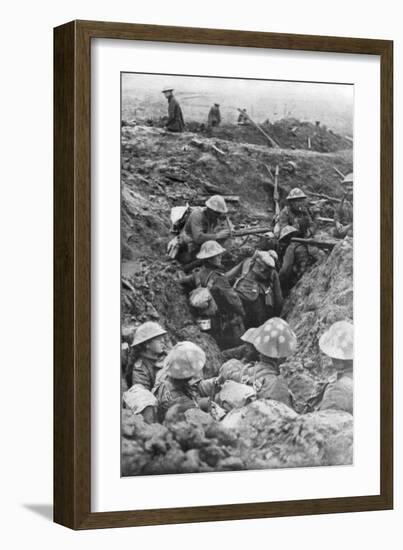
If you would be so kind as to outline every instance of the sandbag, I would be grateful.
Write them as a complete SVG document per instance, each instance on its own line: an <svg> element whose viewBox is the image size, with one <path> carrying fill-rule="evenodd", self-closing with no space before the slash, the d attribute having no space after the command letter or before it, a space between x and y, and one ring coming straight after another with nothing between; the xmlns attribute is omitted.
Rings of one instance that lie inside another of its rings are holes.
<svg viewBox="0 0 403 550"><path fill-rule="evenodd" d="M138 384L134 384L130 389L123 393L123 401L126 406L131 409L134 414L140 414L146 407L150 406L155 407L158 403L157 399L149 390L145 389L142 385Z"/></svg>
<svg viewBox="0 0 403 550"><path fill-rule="evenodd" d="M210 288L200 286L195 289L190 293L189 298L190 305L196 309L200 310L207 315L214 316L218 309L217 305L209 289Z"/></svg>
<svg viewBox="0 0 403 550"><path fill-rule="evenodd" d="M230 410L234 408L239 408L244 406L256 398L256 393L253 387L230 380L227 380L223 385L218 397L222 405L226 410Z"/></svg>

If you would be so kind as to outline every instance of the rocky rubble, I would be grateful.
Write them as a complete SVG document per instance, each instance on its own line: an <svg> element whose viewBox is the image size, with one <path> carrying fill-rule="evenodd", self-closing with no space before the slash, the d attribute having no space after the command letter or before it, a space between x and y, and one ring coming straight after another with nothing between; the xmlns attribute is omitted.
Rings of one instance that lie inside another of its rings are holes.
<svg viewBox="0 0 403 550"><path fill-rule="evenodd" d="M338 411L324 411L299 415L282 403L269 400L259 400L239 409L234 409L220 422L213 420L211 416L196 409L187 410L185 414L172 410L164 424L147 425L140 415L134 415L124 408L122 422L122 476L141 475L276 468L323 466L351 464L353 459L353 419L350 414Z"/></svg>

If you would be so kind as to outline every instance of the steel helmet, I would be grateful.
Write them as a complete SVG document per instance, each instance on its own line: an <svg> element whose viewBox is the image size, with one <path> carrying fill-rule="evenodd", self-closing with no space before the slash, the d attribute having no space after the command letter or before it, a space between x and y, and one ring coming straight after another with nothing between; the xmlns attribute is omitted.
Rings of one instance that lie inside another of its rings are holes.
<svg viewBox="0 0 403 550"><path fill-rule="evenodd" d="M205 205L210 209L214 211L219 213L224 214L228 213L228 209L224 198L220 195L213 195L206 200Z"/></svg>
<svg viewBox="0 0 403 550"><path fill-rule="evenodd" d="M152 321L148 321L139 326L136 330L134 334L134 338L131 347L133 347L150 340L158 336L163 335L168 332L162 328L158 323Z"/></svg>
<svg viewBox="0 0 403 550"><path fill-rule="evenodd" d="M257 330L256 328L250 328L239 338L243 341L248 343L253 344L253 339Z"/></svg>
<svg viewBox="0 0 403 550"><path fill-rule="evenodd" d="M298 229L297 229L293 226L288 225L284 227L283 227L280 232L279 241L280 241L287 236L294 233L298 233Z"/></svg>
<svg viewBox="0 0 403 550"><path fill-rule="evenodd" d="M319 338L319 346L322 352L334 359L351 360L353 359L354 345L354 328L352 323L348 321L337 321Z"/></svg>
<svg viewBox="0 0 403 550"><path fill-rule="evenodd" d="M213 240L211 240L203 243L198 254L195 256L199 259L206 259L214 257L224 253L226 249L222 247L219 243Z"/></svg>
<svg viewBox="0 0 403 550"><path fill-rule="evenodd" d="M292 354L295 350L297 346L297 339L295 333L292 331L287 322L282 319L277 317L273 317L267 321L260 327L258 328L254 337L253 345L259 353L268 357L275 358L283 358Z"/></svg>
<svg viewBox="0 0 403 550"><path fill-rule="evenodd" d="M171 86L165 85L167 86L164 86L161 92L164 93L164 92L173 91L173 88Z"/></svg>
<svg viewBox="0 0 403 550"><path fill-rule="evenodd" d="M297 188L293 188L290 192L286 198L288 200L299 199L303 198L307 198L307 196L305 194L301 189Z"/></svg>
<svg viewBox="0 0 403 550"><path fill-rule="evenodd" d="M167 369L168 375L176 379L185 379L200 375L201 372L206 362L206 356L203 350L195 344L189 341L183 341L185 342L180 342L173 347L166 357L164 365Z"/></svg>
<svg viewBox="0 0 403 550"><path fill-rule="evenodd" d="M275 268L275 261L271 254L267 251L262 251L258 250L255 255L255 257L261 261L264 265L273 268Z"/></svg>
<svg viewBox="0 0 403 550"><path fill-rule="evenodd" d="M352 172L348 174L344 177L344 178L341 183L344 184L353 184L353 172Z"/></svg>
<svg viewBox="0 0 403 550"><path fill-rule="evenodd" d="M276 263L278 260L278 255L276 251L272 249L270 250L268 250L268 252L274 260Z"/></svg>

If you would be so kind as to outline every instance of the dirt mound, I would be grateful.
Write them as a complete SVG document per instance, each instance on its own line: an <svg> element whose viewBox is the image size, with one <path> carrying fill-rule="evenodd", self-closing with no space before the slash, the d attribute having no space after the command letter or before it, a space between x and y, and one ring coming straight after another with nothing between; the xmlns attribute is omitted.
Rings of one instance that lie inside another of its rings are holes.
<svg viewBox="0 0 403 550"><path fill-rule="evenodd" d="M318 342L321 335L335 322L347 319L353 320L353 240L347 237L336 245L331 253L323 263L313 268L305 274L292 290L284 306L282 314L287 321L292 327L298 338L298 348L291 360L286 363L287 371L292 373L305 372L321 377L330 374L330 359L326 357L320 352Z"/></svg>
<svg viewBox="0 0 403 550"><path fill-rule="evenodd" d="M239 196L239 203L229 203L231 220L236 224L260 223L267 224L271 222L273 209L273 175L276 164L280 167L279 182L281 195L283 199L293 186L301 187L307 192L320 192L338 197L342 195L339 175L335 172L334 166L344 173L352 170L352 150L335 153L319 153L311 151L284 149L272 149L264 145L254 145L219 139L186 132L182 134L170 134L159 128L140 126L122 126L122 248L124 261L136 260L145 257L149 259L159 258L166 253L166 243L169 238L169 214L172 206L188 203L195 205L203 204L211 183L222 193Z"/></svg>
<svg viewBox="0 0 403 550"><path fill-rule="evenodd" d="M300 416L281 403L268 400L260 400L240 409L234 410L221 422L215 421L207 414L195 409L182 413L179 409L172 411L164 424L146 424L140 415L135 415L125 408L122 415L122 476L164 474L272 468L322 466L352 463L353 417L347 413L338 411L324 411Z"/></svg>
<svg viewBox="0 0 403 550"><path fill-rule="evenodd" d="M185 415L180 413L175 416L171 412L171 420L161 424L147 425L140 415L134 415L131 411L124 409L122 417L122 476L164 474L235 470L244 469L244 464L237 449L238 438L212 419L207 422L198 415L190 415L190 422Z"/></svg>
<svg viewBox="0 0 403 550"><path fill-rule="evenodd" d="M296 467L320 466L352 463L353 419L350 414L338 411L324 411L303 415L298 415L284 404L268 400L260 400L230 413L222 422L223 426L239 436L240 455L248 469Z"/></svg>
<svg viewBox="0 0 403 550"><path fill-rule="evenodd" d="M270 136L282 149L308 149L322 153L333 152L352 149L352 141L334 132L325 125L308 122L302 122L294 118L285 118L272 123L268 121L260 125L264 132ZM220 139L232 141L239 143L248 143L252 144L270 146L269 140L252 124L242 125L223 124L211 131L212 136ZM195 123L189 123L186 128L192 131L200 131L200 126Z"/></svg>

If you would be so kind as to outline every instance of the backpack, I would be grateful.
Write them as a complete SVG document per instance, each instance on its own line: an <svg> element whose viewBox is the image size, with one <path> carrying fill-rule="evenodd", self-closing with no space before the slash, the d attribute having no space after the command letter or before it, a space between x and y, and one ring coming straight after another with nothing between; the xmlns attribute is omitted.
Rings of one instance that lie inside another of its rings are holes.
<svg viewBox="0 0 403 550"><path fill-rule="evenodd" d="M178 235L184 227L189 216L192 210L188 203L184 206L178 206L171 208L170 218L171 224L171 232Z"/></svg>
<svg viewBox="0 0 403 550"><path fill-rule="evenodd" d="M261 291L261 287L257 281L245 278L251 269L252 265L252 258L245 261L242 268L241 276L234 282L233 289L238 293L242 300L252 303L256 301Z"/></svg>
<svg viewBox="0 0 403 550"><path fill-rule="evenodd" d="M209 289L213 286L214 282L211 278L214 273L212 270L208 275L205 281L202 281L199 272L195 272L195 276L197 287L189 294L189 299L191 306L196 309L200 310L205 314L209 316L213 316L217 313L218 309L217 305Z"/></svg>

